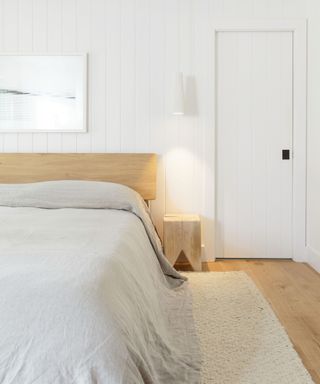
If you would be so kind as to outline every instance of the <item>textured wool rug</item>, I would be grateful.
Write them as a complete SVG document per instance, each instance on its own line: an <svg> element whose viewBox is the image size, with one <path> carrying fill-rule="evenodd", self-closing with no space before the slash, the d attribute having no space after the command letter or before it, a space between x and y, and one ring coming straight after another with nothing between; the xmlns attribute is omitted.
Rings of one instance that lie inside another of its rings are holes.
<svg viewBox="0 0 320 384"><path fill-rule="evenodd" d="M194 273L183 273L188 277L193 296L194 318L199 337L202 356L202 384L309 384L314 383L293 347L285 331L269 305L250 278L243 272L210 272Z"/></svg>

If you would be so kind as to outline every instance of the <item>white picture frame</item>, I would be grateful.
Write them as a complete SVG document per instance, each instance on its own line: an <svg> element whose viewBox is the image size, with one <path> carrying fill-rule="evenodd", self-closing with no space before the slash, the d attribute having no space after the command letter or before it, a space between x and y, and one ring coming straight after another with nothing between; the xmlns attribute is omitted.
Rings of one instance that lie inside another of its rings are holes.
<svg viewBox="0 0 320 384"><path fill-rule="evenodd" d="M87 53L46 53L42 54L36 53L0 53L0 133L20 133L59 132L63 133L72 132L76 133L87 132Z"/></svg>

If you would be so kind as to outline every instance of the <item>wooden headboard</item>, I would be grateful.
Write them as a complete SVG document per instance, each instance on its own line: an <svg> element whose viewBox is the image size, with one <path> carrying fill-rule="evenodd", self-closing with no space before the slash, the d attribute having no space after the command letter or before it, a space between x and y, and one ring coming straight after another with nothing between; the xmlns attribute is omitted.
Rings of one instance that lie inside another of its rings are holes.
<svg viewBox="0 0 320 384"><path fill-rule="evenodd" d="M126 185L137 191L146 200L154 200L156 197L156 175L157 171L156 166L157 159L155 154L102 153L96 154L61 153L39 154L13 153L0 153L0 183L24 183L55 180L74 180L107 181Z"/></svg>

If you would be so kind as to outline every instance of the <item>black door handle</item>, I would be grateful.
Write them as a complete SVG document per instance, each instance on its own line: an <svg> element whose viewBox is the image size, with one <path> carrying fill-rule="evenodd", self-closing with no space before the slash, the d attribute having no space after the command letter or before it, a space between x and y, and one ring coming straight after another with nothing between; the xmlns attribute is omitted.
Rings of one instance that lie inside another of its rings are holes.
<svg viewBox="0 0 320 384"><path fill-rule="evenodd" d="M288 149L283 149L282 152L282 160L290 160L290 150Z"/></svg>

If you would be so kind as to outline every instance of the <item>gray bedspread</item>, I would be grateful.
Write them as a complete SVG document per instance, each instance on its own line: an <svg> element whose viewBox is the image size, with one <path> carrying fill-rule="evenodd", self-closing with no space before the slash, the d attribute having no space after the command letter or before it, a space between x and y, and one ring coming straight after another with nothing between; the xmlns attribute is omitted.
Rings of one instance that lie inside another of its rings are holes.
<svg viewBox="0 0 320 384"><path fill-rule="evenodd" d="M55 383L74 384L198 383L200 366L199 351L193 323L192 304L188 284L167 262L163 255L160 242L151 221L148 210L140 196L128 188L116 184L69 181L18 185L0 185L0 384L48 384Z"/></svg>

